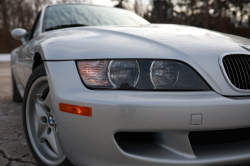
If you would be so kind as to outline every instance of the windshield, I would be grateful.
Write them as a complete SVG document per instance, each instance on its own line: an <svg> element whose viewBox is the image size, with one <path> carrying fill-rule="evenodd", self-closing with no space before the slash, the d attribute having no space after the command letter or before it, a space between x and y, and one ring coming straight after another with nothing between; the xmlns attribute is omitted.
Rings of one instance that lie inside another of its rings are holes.
<svg viewBox="0 0 250 166"><path fill-rule="evenodd" d="M63 25L68 25L67 27L71 27L69 25L81 25L91 26L114 25L122 25L131 26L145 24L149 24L149 22L132 12L130 12L126 10L114 8L98 6L88 5L81 5L72 4L68 5L59 5L51 6L47 7L45 16L44 25L44 30L49 29Z"/></svg>

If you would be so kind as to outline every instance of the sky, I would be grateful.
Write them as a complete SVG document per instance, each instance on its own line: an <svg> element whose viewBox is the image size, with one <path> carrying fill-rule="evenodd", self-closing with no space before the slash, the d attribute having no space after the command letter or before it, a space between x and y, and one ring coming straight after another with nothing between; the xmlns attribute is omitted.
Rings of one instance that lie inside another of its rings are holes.
<svg viewBox="0 0 250 166"><path fill-rule="evenodd" d="M92 4L100 5L105 6L113 6L114 4L115 3L111 2L111 0L92 0Z"/></svg>
<svg viewBox="0 0 250 166"><path fill-rule="evenodd" d="M118 3L110 0L80 0L80 3L87 4L92 4L104 6L114 6L114 4ZM52 0L52 3L57 3L57 1L56 0Z"/></svg>
<svg viewBox="0 0 250 166"><path fill-rule="evenodd" d="M113 7L114 5L118 4L118 0L80 0L80 3L87 4L91 4L105 6ZM152 0L139 0L140 3L141 1L144 5L142 6L148 6L150 1ZM133 8L135 0L127 0L129 1L129 5L131 9ZM53 3L57 3L57 1L56 0L52 0Z"/></svg>
<svg viewBox="0 0 250 166"><path fill-rule="evenodd" d="M113 5L118 3L110 0L92 0L92 4L100 5L105 6L115 6ZM142 0L143 3L148 4L150 0ZM134 3L134 0L129 0L129 2ZM89 0L84 0L88 3Z"/></svg>

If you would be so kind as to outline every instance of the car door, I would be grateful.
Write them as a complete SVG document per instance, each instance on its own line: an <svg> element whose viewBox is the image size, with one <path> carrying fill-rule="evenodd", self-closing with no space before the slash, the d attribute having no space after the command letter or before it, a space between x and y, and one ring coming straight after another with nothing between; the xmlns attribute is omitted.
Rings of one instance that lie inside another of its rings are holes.
<svg viewBox="0 0 250 166"><path fill-rule="evenodd" d="M24 87L25 88L27 81L32 72L33 60L34 53L34 49L38 42L37 39L36 39L39 34L40 27L41 21L41 12L40 12L37 17L33 26L28 40L26 44L20 49L18 57L19 65L17 66L19 66L18 70L20 70L20 77L22 76L21 80L22 84Z"/></svg>

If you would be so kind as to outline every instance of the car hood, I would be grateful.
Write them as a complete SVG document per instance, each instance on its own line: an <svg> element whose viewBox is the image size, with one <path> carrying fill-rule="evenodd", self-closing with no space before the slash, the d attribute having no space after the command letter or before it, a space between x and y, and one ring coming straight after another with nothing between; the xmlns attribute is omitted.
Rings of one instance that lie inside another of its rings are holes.
<svg viewBox="0 0 250 166"><path fill-rule="evenodd" d="M250 45L250 40L245 38L221 33L200 28L178 25L168 25L152 24L149 25L129 27L125 26L111 26L89 27L82 27L65 29L42 33L44 34L40 36L40 48L43 52L43 59L50 60L72 60L95 59L111 59L128 58L151 59L172 59L182 61L192 66L208 83L215 91L221 94L233 96L250 95L245 93L244 94L234 91L228 86L220 69L218 61L221 54L236 52L249 52L238 45L240 43ZM222 88L221 82L228 87L226 88Z"/></svg>

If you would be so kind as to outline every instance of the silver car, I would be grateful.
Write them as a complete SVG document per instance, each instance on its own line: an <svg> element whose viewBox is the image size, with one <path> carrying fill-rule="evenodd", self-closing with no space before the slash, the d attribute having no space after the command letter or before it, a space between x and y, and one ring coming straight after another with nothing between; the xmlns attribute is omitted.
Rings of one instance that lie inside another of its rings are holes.
<svg viewBox="0 0 250 166"><path fill-rule="evenodd" d="M77 165L112 166L151 165L155 166L164 165L231 165L250 162L250 156L250 43L249 39L188 26L161 24L151 24L142 18L131 12L120 9L98 6L74 4L46 5L39 14L29 35L24 29L17 28L12 31L12 36L16 39L22 41L23 45L13 50L11 54L11 59L13 79L13 101L23 101L23 123L28 145L38 164L42 166L49 165L68 166L72 164Z"/></svg>

